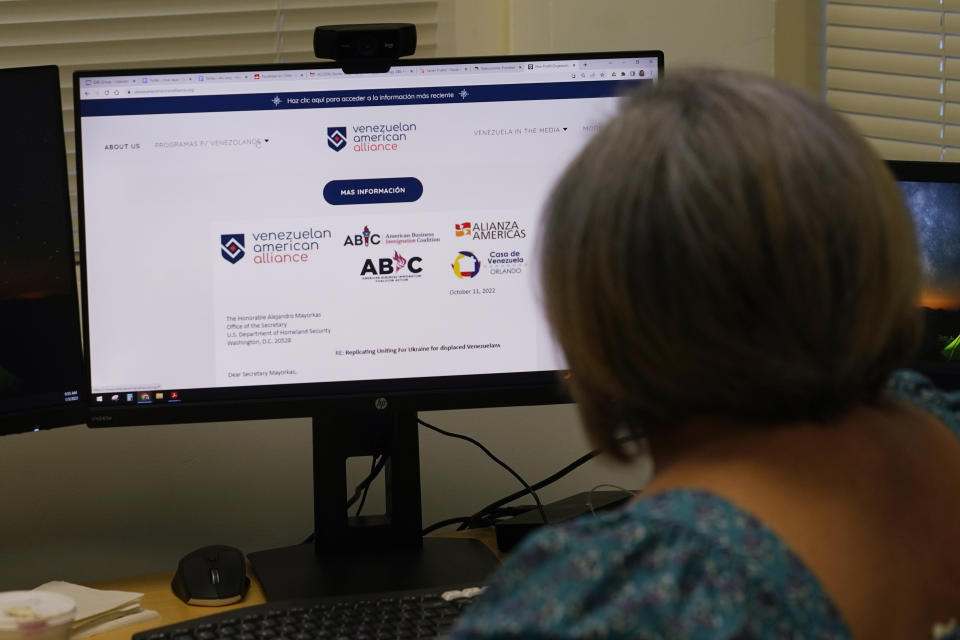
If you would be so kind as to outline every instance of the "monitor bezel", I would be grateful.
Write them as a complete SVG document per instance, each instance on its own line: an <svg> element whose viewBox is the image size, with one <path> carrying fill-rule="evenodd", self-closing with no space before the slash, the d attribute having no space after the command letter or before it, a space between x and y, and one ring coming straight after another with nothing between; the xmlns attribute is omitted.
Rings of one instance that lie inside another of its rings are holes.
<svg viewBox="0 0 960 640"><path fill-rule="evenodd" d="M433 378L420 378L284 385L272 387L283 392L267 398L227 398L189 402L190 389L177 390L183 395L184 402L144 405L97 406L88 401L88 425L95 427L301 417L313 416L329 411L412 411L554 404L572 402L565 380L570 374L564 371L539 371ZM77 152L76 156L81 262L81 283L83 318L83 338L87 391L92 393L87 291L85 212L83 188L82 141L80 98L81 79L107 76L252 71L331 69L341 67L337 62L296 63L169 67L75 71L73 75L73 93ZM656 58L658 82L664 76L664 53L658 49L637 51L573 52L544 54L400 59L393 66L407 66L602 59L607 58ZM228 389L251 392L249 387L203 389L207 392ZM354 392L328 385L345 385L364 389ZM326 386L326 393L316 388Z"/></svg>
<svg viewBox="0 0 960 640"><path fill-rule="evenodd" d="M960 183L960 163L936 161L887 160L887 165L897 182L939 182ZM951 365L930 360L924 360L915 358L908 361L905 366L917 371L929 378L934 384L943 389L960 389L960 363Z"/></svg>
<svg viewBox="0 0 960 640"><path fill-rule="evenodd" d="M0 404L0 436L84 424L87 416L87 400L86 391L89 387L88 370L84 365L84 376L77 380L77 400L69 403L54 400L68 390L52 390L24 397L26 407L9 408L5 410ZM65 206L59 231L62 235L71 256L75 255L74 251L69 192L68 167L66 155L65 135L61 117L57 119L57 125L52 132L54 144L62 151L59 161L61 178L54 186L62 191ZM68 271L74 304L70 308L70 322L76 331L77 350L75 354L86 366L86 360L82 345L82 334L76 263L74 258ZM60 68L56 65L33 66L1 68L0 75L23 73L48 74L53 82L50 87L56 102L57 113L62 114L62 102L60 84Z"/></svg>

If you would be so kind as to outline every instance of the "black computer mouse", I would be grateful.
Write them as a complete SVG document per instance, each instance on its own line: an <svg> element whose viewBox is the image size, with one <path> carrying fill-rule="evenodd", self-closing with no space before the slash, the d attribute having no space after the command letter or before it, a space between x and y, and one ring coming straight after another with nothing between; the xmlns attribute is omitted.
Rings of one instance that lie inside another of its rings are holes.
<svg viewBox="0 0 960 640"><path fill-rule="evenodd" d="M244 554L238 549L223 545L214 545L198 549L184 556L179 562L171 587L175 595L188 604L204 606L221 606L238 602L243 598L251 582L246 575L246 566Z"/></svg>

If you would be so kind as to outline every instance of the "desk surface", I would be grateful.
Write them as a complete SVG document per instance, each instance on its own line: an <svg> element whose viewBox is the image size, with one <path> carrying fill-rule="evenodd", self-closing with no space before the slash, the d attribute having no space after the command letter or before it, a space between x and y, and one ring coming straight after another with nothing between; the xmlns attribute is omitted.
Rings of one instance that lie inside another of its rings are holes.
<svg viewBox="0 0 960 640"><path fill-rule="evenodd" d="M138 592L144 594L142 602L144 608L157 611L161 617L155 620L92 636L93 640L129 640L132 634L152 628L259 604L266 602L261 586L251 571L251 584L247 595L241 603L219 607L204 607L187 605L173 594L170 585L173 575L173 571L149 575L96 583L88 586L99 589ZM493 528L463 532L436 534L440 537L461 537L478 539L485 544L502 560L503 556L496 547L495 534Z"/></svg>

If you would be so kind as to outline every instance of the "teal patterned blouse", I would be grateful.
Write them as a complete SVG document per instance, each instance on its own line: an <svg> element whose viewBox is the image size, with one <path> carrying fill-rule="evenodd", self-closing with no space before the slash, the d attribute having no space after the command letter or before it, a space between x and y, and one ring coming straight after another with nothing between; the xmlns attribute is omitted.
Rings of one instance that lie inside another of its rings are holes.
<svg viewBox="0 0 960 640"><path fill-rule="evenodd" d="M526 539L491 580L485 593L466 612L448 637L456 639L477 638L681 638L694 640L739 639L851 639L843 618L814 575L774 532L749 514L717 495L698 490L675 490L655 495L619 510L544 529ZM923 375L901 370L890 379L889 391L933 413L960 438L960 393L941 393ZM960 640L960 628L952 621L932 621L930 638Z"/></svg>

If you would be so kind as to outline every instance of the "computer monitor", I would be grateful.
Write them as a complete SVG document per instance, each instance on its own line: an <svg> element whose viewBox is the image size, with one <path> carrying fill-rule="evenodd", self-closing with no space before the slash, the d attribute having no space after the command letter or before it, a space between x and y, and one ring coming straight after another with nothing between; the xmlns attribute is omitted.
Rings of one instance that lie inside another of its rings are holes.
<svg viewBox="0 0 960 640"><path fill-rule="evenodd" d="M950 389L960 389L960 164L946 162L889 161L889 165L900 185L907 205L913 216L919 246L924 282L920 303L923 310L925 328L922 345L916 359L910 365L928 376L939 386Z"/></svg>
<svg viewBox="0 0 960 640"><path fill-rule="evenodd" d="M558 375L566 365L541 312L535 255L542 205L562 169L615 109L623 93L661 77L663 53L637 52L400 61L384 74L346 74L333 64L81 72L74 74L85 328L91 387L91 426L313 415L317 548L355 544L372 547L399 540L420 544L420 516L416 437L417 410L548 403L566 399ZM342 456L369 454L373 449L391 452L387 521L363 528L345 518ZM269 569L254 563L270 599L307 595L270 585ZM373 543L363 533L380 527L388 534ZM339 505L341 513L329 513L324 504Z"/></svg>
<svg viewBox="0 0 960 640"><path fill-rule="evenodd" d="M4 164L0 174L0 317L4 326L0 336L0 435L84 423L86 414L84 390L86 385L82 354L79 309L61 108L59 74L56 66L0 69L0 83L5 99L0 101L0 119L5 123L3 141Z"/></svg>

